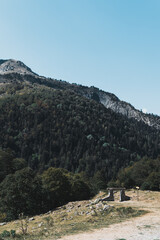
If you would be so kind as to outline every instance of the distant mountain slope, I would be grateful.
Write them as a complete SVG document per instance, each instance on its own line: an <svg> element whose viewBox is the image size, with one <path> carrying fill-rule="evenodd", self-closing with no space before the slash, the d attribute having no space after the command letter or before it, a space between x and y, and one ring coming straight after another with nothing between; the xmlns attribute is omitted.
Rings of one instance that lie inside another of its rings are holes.
<svg viewBox="0 0 160 240"><path fill-rule="evenodd" d="M107 93L98 89L93 89L93 91L90 96L92 98L97 95L99 99L100 102L107 108L109 108L113 110L114 112L119 113L129 118L133 118L138 121L141 121L150 126L155 128L160 129L160 117L149 114L145 114L142 112L136 109L130 104L126 102L119 100L115 95Z"/></svg>
<svg viewBox="0 0 160 240"><path fill-rule="evenodd" d="M115 112L136 120L141 121L148 125L157 129L160 129L160 117L150 114L146 114L136 109L130 104L126 102L119 100L115 95L98 89L94 87L87 87L80 85L74 84L70 84L64 81L59 81L54 79L42 77L32 72L32 70L26 66L26 65L19 61L13 60L0 60L0 82L1 86L0 90L2 89L2 85L10 83L11 84L19 82L26 82L32 84L37 84L47 86L55 89L59 89L63 90L66 89L74 91L78 94L90 99L94 99L94 100L103 104L106 108L110 108Z"/></svg>
<svg viewBox="0 0 160 240"><path fill-rule="evenodd" d="M64 81L60 81L35 75L31 70L21 63L10 60L6 61L0 60L1 67L6 64L14 63L14 69L8 68L4 74L0 74L0 148L5 149L9 149L14 152L15 156L24 158L30 167L37 171L41 172L51 166L58 167L62 167L74 172L80 172L85 171L89 176L93 176L97 171L103 171L105 176L105 181L108 181L116 177L119 170L120 169L131 165L145 156L156 158L160 153L160 135L158 122L160 117L150 115L146 115L135 109L129 104L121 101L113 94L105 92L94 87L87 87L75 84L70 84Z"/></svg>

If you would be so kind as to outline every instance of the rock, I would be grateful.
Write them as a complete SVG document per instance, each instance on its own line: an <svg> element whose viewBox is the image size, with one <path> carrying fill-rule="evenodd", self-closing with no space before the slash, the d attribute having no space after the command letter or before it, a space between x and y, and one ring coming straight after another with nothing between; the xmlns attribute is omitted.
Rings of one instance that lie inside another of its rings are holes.
<svg viewBox="0 0 160 240"><path fill-rule="evenodd" d="M100 202L102 200L98 198L92 203L95 204L96 204Z"/></svg>
<svg viewBox="0 0 160 240"><path fill-rule="evenodd" d="M75 216L79 215L77 211L75 213L74 211L74 216Z"/></svg>
<svg viewBox="0 0 160 240"><path fill-rule="evenodd" d="M94 205L99 203L101 200L102 199L97 198L99 199L95 199L93 202L92 201L90 205Z"/></svg>
<svg viewBox="0 0 160 240"><path fill-rule="evenodd" d="M1 224L0 222L0 226L3 226L7 224L6 222L2 222Z"/></svg>
<svg viewBox="0 0 160 240"><path fill-rule="evenodd" d="M93 216L97 216L97 213L95 210L91 211L90 215L91 214Z"/></svg>
<svg viewBox="0 0 160 240"><path fill-rule="evenodd" d="M103 207L103 211L105 211L109 209L110 207L110 205L106 205Z"/></svg>
<svg viewBox="0 0 160 240"><path fill-rule="evenodd" d="M95 208L92 206L90 206L89 209L93 210Z"/></svg>
<svg viewBox="0 0 160 240"><path fill-rule="evenodd" d="M28 221L31 221L36 220L34 219L36 218L32 217L28 219L30 220Z"/></svg>
<svg viewBox="0 0 160 240"><path fill-rule="evenodd" d="M104 197L103 199L102 197L102 202L107 200L105 199L108 197Z"/></svg>
<svg viewBox="0 0 160 240"><path fill-rule="evenodd" d="M89 207L91 205L89 204L88 204L84 207Z"/></svg>
<svg viewBox="0 0 160 240"><path fill-rule="evenodd" d="M84 213L85 212L80 212L80 215L83 215Z"/></svg>
<svg viewBox="0 0 160 240"><path fill-rule="evenodd" d="M50 214L52 212L50 211L49 211L45 214Z"/></svg>
<svg viewBox="0 0 160 240"><path fill-rule="evenodd" d="M38 227L41 227L43 224L43 222L42 222L38 224Z"/></svg>
<svg viewBox="0 0 160 240"><path fill-rule="evenodd" d="M103 207L103 204L102 203L98 203L97 205L96 203L96 209L99 209Z"/></svg>

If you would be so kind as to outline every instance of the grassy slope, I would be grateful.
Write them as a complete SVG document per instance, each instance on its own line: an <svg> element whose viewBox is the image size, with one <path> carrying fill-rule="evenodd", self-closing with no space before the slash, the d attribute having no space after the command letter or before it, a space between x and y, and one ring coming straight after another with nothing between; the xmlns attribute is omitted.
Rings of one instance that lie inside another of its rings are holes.
<svg viewBox="0 0 160 240"><path fill-rule="evenodd" d="M160 200L160 193L154 193L152 198L151 192L140 192L140 196L137 200L137 193L133 191L130 191L126 194L132 197L132 200L127 202L119 202L119 193L115 194L115 202L102 203L105 205L108 204L111 206L107 211L100 211L104 207L100 204L91 204L95 199L90 201L72 202L53 211L49 213L39 216L35 216L33 221L29 221L28 229L28 233L25 237L25 239L51 239L53 240L65 235L69 235L88 230L102 228L107 227L111 224L118 223L126 220L130 218L139 216L145 213L149 209L144 208L143 201L148 202L146 201L154 202L158 195ZM11 222L4 226L0 226L0 234L5 230L15 229L18 235L15 239L24 239L24 236L22 236L20 228L20 220ZM105 195L105 193L101 193L95 198ZM6 239L11 239L10 237Z"/></svg>

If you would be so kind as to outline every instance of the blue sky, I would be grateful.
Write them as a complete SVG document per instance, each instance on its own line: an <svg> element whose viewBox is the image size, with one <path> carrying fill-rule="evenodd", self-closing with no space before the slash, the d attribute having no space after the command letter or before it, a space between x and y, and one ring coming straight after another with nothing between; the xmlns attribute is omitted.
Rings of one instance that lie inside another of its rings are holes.
<svg viewBox="0 0 160 240"><path fill-rule="evenodd" d="M6 59L11 58L20 60L30 67L37 73L44 76L65 80L71 83L77 83L89 86L94 86L117 95L120 99L128 102L139 109L147 109L148 112L160 115L160 96L159 92L160 88L160 0L0 0L0 59Z"/></svg>

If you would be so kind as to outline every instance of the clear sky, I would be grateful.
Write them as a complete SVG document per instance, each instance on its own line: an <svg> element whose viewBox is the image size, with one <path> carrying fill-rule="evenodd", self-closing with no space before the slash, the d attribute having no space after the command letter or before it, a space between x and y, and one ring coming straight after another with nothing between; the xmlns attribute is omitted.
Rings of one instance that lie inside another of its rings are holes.
<svg viewBox="0 0 160 240"><path fill-rule="evenodd" d="M11 58L21 60L33 70L40 75L65 80L71 83L77 83L89 86L94 86L117 95L120 99L128 102L139 109L147 109L148 112L160 115L160 13L160 0L0 0L0 59L7 59Z"/></svg>

